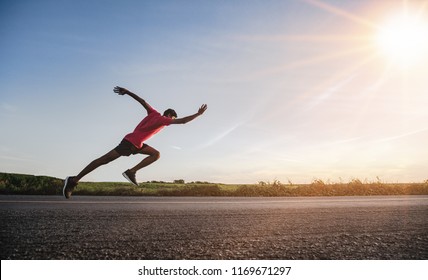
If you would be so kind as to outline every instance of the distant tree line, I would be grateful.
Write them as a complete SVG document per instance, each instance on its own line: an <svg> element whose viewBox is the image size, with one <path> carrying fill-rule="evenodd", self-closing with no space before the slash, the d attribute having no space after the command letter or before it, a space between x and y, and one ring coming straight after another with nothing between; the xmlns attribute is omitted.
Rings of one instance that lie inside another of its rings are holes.
<svg viewBox="0 0 428 280"><path fill-rule="evenodd" d="M21 174L5 173L0 173L0 194L29 194L48 195L61 194L62 188L63 180L56 178L45 176L38 176Z"/></svg>
<svg viewBox="0 0 428 280"><path fill-rule="evenodd" d="M136 187L128 183L108 182L81 182L78 187L75 193L79 195L133 195L168 196L277 196L332 196L375 195L428 195L428 179L421 183L401 183L391 184L385 183L379 180L371 182L354 179L348 182L331 183L317 179L309 184L294 184L290 181L286 185L277 180L270 182L265 182L261 181L257 184L241 185L232 185L211 183L198 181L186 183L184 179L177 179L172 182L154 181L143 183ZM40 176L6 173L0 173L0 194L19 194L42 195L62 195L63 180L56 178L45 176Z"/></svg>

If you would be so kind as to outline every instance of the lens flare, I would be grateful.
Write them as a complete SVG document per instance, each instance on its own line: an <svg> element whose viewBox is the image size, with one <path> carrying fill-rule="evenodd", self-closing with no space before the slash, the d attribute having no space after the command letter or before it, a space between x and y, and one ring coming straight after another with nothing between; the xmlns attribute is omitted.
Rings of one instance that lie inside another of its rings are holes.
<svg viewBox="0 0 428 280"><path fill-rule="evenodd" d="M419 62L423 58L427 57L428 51L428 23L420 18L408 15L394 16L381 25L376 36L376 41L382 53L390 59L405 65L413 64Z"/></svg>

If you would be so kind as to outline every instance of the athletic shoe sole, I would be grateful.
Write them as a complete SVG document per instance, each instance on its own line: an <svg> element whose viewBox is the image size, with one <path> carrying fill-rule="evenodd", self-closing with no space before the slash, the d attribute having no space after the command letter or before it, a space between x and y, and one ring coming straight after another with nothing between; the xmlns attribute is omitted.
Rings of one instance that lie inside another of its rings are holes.
<svg viewBox="0 0 428 280"><path fill-rule="evenodd" d="M70 176L66 177L64 184L63 191L63 196L68 199L69 197L66 196L66 189L68 182L70 178Z"/></svg>
<svg viewBox="0 0 428 280"><path fill-rule="evenodd" d="M121 174L132 184L136 186L137 186L139 185L134 182L127 176L126 171Z"/></svg>

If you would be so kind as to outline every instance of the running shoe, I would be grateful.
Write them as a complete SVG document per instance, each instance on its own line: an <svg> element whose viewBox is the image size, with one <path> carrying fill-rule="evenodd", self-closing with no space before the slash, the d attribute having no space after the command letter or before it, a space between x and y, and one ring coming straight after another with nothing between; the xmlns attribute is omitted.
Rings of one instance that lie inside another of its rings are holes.
<svg viewBox="0 0 428 280"><path fill-rule="evenodd" d="M137 184L135 173L131 171L128 168L128 170L122 173L122 174L128 181L136 186L138 186L138 182Z"/></svg>
<svg viewBox="0 0 428 280"><path fill-rule="evenodd" d="M71 176L68 176L65 180L63 190L63 196L67 199L69 199L71 196L73 191L77 185L78 184L74 182L72 178L75 178Z"/></svg>

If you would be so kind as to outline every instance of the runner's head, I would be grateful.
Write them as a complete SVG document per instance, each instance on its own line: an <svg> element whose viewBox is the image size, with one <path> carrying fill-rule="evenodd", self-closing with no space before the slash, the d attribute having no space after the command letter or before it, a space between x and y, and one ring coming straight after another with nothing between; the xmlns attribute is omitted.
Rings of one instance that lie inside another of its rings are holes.
<svg viewBox="0 0 428 280"><path fill-rule="evenodd" d="M171 109L167 109L164 113L163 116L168 117L173 119L177 118L177 114L176 114L175 110Z"/></svg>

